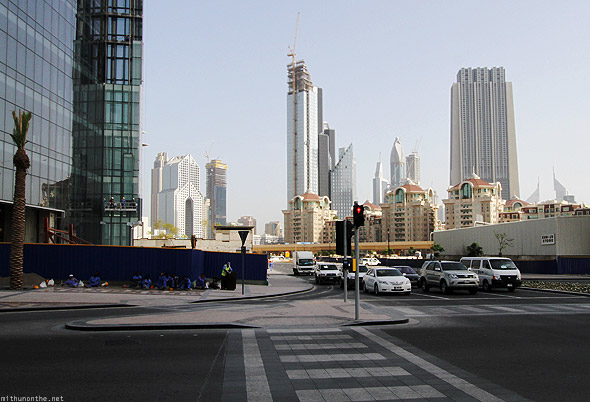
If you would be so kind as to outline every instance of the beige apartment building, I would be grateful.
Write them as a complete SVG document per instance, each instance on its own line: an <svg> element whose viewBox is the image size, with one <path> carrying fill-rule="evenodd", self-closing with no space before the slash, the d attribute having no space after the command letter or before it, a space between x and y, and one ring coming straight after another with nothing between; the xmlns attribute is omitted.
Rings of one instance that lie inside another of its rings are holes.
<svg viewBox="0 0 590 402"><path fill-rule="evenodd" d="M325 222L334 221L337 212L331 209L331 203L328 197L321 197L315 194L309 193L295 196L289 203L289 209L282 211L284 216L284 233L285 243L307 242L314 243L324 242L331 237L324 231L329 230L330 226Z"/></svg>
<svg viewBox="0 0 590 402"><path fill-rule="evenodd" d="M534 204L530 204L519 200L513 203L511 199L506 205L504 212L500 213L500 222L503 223L525 220L530 220L566 216L580 215L584 213L577 212L584 208L579 204L573 204L566 201L560 201L552 200Z"/></svg>
<svg viewBox="0 0 590 402"><path fill-rule="evenodd" d="M411 182L388 192L385 196L385 202L380 205L382 211L381 226L381 241L389 241L393 242L404 241L428 241L431 233L440 228L440 223L437 218L438 206L435 202L434 191L431 189L425 190Z"/></svg>
<svg viewBox="0 0 590 402"><path fill-rule="evenodd" d="M505 201L501 198L502 190L501 184L498 182L491 184L483 180L474 173L470 178L448 189L448 199L444 199L443 203L445 207L446 229L451 229L469 227L475 226L476 222L481 223L494 224L499 223L499 214L503 212Z"/></svg>

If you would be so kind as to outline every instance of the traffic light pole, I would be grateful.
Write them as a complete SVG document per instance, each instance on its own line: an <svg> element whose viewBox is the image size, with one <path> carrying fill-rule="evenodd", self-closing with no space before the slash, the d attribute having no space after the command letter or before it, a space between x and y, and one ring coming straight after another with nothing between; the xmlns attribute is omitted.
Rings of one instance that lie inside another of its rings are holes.
<svg viewBox="0 0 590 402"><path fill-rule="evenodd" d="M343 266L342 273L343 271L344 291L344 301L346 304L348 297L347 292L348 286L347 282L348 278L347 259L347 252L348 254L347 245L348 241L347 240L347 223L346 218L343 222L343 228L344 226L343 233L344 233L343 238L343 244L344 242L343 249Z"/></svg>
<svg viewBox="0 0 590 402"><path fill-rule="evenodd" d="M360 296L359 275L359 227L355 227L355 256L356 260L355 279L355 320L359 320L359 300Z"/></svg>

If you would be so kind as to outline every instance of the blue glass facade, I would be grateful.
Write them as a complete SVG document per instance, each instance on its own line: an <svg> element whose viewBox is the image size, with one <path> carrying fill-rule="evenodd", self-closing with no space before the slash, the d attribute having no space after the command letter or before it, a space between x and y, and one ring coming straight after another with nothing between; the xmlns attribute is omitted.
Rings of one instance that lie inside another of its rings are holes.
<svg viewBox="0 0 590 402"><path fill-rule="evenodd" d="M72 73L76 4L75 0L0 0L0 241L9 241L14 185L14 168L12 159L16 150L10 135L14 127L11 111L21 110L33 112L26 149L32 165L27 174L26 195L26 242L43 241L43 219L49 218L53 227L60 226L68 201L68 192L72 155L72 116L73 106Z"/></svg>
<svg viewBox="0 0 590 402"><path fill-rule="evenodd" d="M77 31L75 42L73 152L73 162L70 215L79 236L95 244L130 245L131 223L139 220L141 215L141 201L139 197L139 162L141 142L140 107L142 80L142 0L78 0Z"/></svg>

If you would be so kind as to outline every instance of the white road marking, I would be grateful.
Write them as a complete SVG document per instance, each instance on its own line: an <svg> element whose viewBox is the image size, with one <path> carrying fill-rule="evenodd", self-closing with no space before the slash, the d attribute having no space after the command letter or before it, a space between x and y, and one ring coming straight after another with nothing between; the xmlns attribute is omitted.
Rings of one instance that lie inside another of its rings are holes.
<svg viewBox="0 0 590 402"><path fill-rule="evenodd" d="M253 401L273 402L273 400L267 378L254 330L242 330L244 363L245 368L246 382L247 399Z"/></svg>

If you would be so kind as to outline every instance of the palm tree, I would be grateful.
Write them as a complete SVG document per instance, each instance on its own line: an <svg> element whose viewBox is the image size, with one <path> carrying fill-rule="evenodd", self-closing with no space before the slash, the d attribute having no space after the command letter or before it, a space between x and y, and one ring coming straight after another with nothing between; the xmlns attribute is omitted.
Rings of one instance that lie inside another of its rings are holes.
<svg viewBox="0 0 590 402"><path fill-rule="evenodd" d="M31 112L23 112L19 110L18 117L15 111L12 111L15 127L11 136L17 148L17 150L13 158L13 163L16 168L11 237L10 268L10 289L22 290L23 264L23 251L25 228L25 187L27 170L30 166L30 161L24 148L27 141L26 139L30 121L32 116Z"/></svg>

